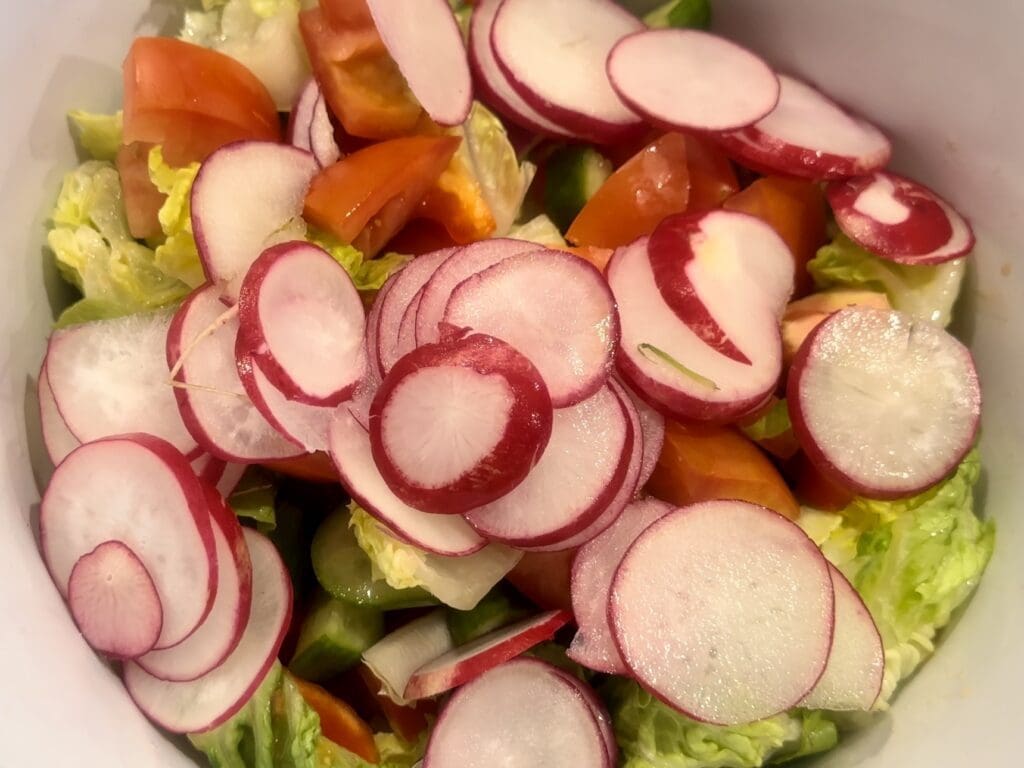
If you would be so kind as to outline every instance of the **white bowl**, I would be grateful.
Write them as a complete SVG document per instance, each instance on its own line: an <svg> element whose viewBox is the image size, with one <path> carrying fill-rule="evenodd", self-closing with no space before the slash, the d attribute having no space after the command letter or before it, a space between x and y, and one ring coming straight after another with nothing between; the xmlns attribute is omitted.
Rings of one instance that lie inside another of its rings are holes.
<svg viewBox="0 0 1024 768"><path fill-rule="evenodd" d="M1024 571L1014 561L1024 549L1024 519L1016 510L1024 493L1021 448L1024 443L1024 410L1017 399L1024 370L1024 347L1018 337L1024 322L1024 264L1014 263L1021 241L1024 206L1024 56L1019 39L1024 23L1024 3L990 0L982 7L956 0L776 0L715 0L718 27L762 52L781 69L803 74L884 126L896 142L895 167L937 188L971 217L980 236L961 314L961 330L975 351L985 387L983 450L985 511L999 522L996 554L980 590L935 657L901 694L891 714L823 760L821 765L920 766L1007 765L1018 758L1019 704L1024 676ZM60 283L41 255L45 219L63 174L75 161L63 114L74 107L113 111L119 102L121 60L133 35L162 29L174 12L174 0L36 0L5 3L0 40L4 116L0 130L0 230L4 238L0 277L5 297L0 310L0 428L4 458L0 487L0 758L2 768L74 764L107 768L192 765L191 760L146 723L116 679L79 637L38 556L32 524L47 462L40 443L33 386Z"/></svg>

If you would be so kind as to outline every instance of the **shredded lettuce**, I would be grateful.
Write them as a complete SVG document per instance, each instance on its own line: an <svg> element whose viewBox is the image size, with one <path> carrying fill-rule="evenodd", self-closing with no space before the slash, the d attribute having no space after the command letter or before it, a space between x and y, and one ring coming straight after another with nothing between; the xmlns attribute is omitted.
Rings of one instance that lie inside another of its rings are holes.
<svg viewBox="0 0 1024 768"><path fill-rule="evenodd" d="M122 144L123 128L123 113L119 111L111 115L91 113L80 110L72 110L68 115L74 138L83 151L89 155L92 159L113 162Z"/></svg>
<svg viewBox="0 0 1024 768"><path fill-rule="evenodd" d="M164 160L161 147L157 146L150 150L148 161L150 179L156 188L167 197L159 212L158 217L165 240L155 248L155 263L161 271L193 288L206 281L193 234L190 210L190 197L192 185L199 169L199 163L194 163L182 168L171 167Z"/></svg>
<svg viewBox="0 0 1024 768"><path fill-rule="evenodd" d="M709 29L711 24L711 5L710 0L669 0L645 15L643 19L648 26L654 28L686 28Z"/></svg>
<svg viewBox="0 0 1024 768"><path fill-rule="evenodd" d="M358 290L364 291L380 289L391 275L398 271L410 261L411 257L395 253L389 253L373 259L365 259L362 253L353 246L343 243L330 233L309 227L307 235L308 240L326 251L348 272Z"/></svg>
<svg viewBox="0 0 1024 768"><path fill-rule="evenodd" d="M909 313L915 317L945 326L951 322L954 307L965 272L966 258L960 258L935 266L913 265L902 265L879 258L861 248L841 232L833 241L818 250L815 258L808 262L807 267L819 289L838 287L861 288L885 292L894 308Z"/></svg>
<svg viewBox="0 0 1024 768"><path fill-rule="evenodd" d="M509 238L529 241L545 246L555 248L563 248L567 245L559 229L547 215L541 214L524 223L515 226L507 233Z"/></svg>

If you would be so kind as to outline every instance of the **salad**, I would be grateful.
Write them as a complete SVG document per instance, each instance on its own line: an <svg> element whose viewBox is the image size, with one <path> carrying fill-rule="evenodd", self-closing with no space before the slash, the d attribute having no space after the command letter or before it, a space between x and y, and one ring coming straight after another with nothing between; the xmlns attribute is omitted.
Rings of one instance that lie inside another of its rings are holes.
<svg viewBox="0 0 1024 768"><path fill-rule="evenodd" d="M84 639L118 668L129 696L158 727L186 737L217 768L381 768L567 765L607 768L748 768L822 753L887 709L984 574L995 533L974 507L982 391L970 352L948 329L975 237L967 220L932 189L888 170L892 145L879 128L741 46L710 33L707 0L671 0L642 17L608 0L423 0L414 7L385 0L206 0L185 4L179 37L137 37L125 56L123 109L115 114L69 113L83 162L64 177L46 238L60 271L81 296L59 314L38 379L43 438L55 468L40 505L40 552Z"/></svg>

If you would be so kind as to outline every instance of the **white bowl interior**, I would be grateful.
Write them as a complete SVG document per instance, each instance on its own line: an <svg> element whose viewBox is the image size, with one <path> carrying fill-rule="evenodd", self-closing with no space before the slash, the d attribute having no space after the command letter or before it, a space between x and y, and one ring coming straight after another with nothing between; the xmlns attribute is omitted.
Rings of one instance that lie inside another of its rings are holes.
<svg viewBox="0 0 1024 768"><path fill-rule="evenodd" d="M1024 189L1024 145L1017 134L1024 121L1024 61L1019 44L1024 5L1006 0L989 0L983 10L956 0L830 0L715 0L717 27L766 55L779 69L804 75L880 123L896 141L895 167L937 188L970 216L980 237L961 312L961 333L972 343L982 375L986 401L983 435L985 510L998 524L997 551L986 578L955 631L944 640L935 658L899 697L892 713L822 761L822 765L933 766L1004 764L1014 754L1020 684L1024 681L1024 571L1015 566L1015 552L1024 551L1024 526L1015 508L1024 491L1020 470L1024 412L1016 400L1024 359L1017 329L1024 327L1024 264L1016 263ZM112 111L120 100L120 62L133 35L162 29L174 13L173 0L79 0L9 3L0 35L5 118L0 129L0 222L6 245L0 273L6 296L0 312L0 431L4 456L0 487L0 607L0 657L8 660L0 693L0 766L53 765L68 762L90 766L191 765L192 761L144 721L125 693L116 676L95 657L78 635L38 556L32 523L47 463L37 427L34 381L61 284L41 253L45 219L63 174L75 161L63 114L72 107Z"/></svg>

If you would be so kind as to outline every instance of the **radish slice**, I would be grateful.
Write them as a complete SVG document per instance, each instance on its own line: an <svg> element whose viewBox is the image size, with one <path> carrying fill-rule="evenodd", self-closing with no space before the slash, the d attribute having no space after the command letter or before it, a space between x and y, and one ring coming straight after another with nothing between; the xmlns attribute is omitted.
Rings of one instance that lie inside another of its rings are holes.
<svg viewBox="0 0 1024 768"><path fill-rule="evenodd" d="M399 359L398 346L402 320L408 307L439 266L453 253L456 249L442 249L415 258L385 284L386 293L378 300L381 304L377 320L377 327L374 332L378 366L382 374L386 374Z"/></svg>
<svg viewBox="0 0 1024 768"><path fill-rule="evenodd" d="M409 506L396 496L382 477L373 458L369 434L346 408L342 407L336 413L329 432L331 453L342 483L359 505L385 525L396 537L412 545L437 554L457 557L469 555L484 548L486 542L459 516L430 514Z"/></svg>
<svg viewBox="0 0 1024 768"><path fill-rule="evenodd" d="M221 476L216 483L216 490L226 499L234 492L247 468L247 465L235 463L226 462Z"/></svg>
<svg viewBox="0 0 1024 768"><path fill-rule="evenodd" d="M453 649L453 642L449 631L445 611L437 610L410 622L387 635L363 653L363 662L382 683L384 693L401 706L409 702L403 695L414 672L429 662L442 656Z"/></svg>
<svg viewBox="0 0 1024 768"><path fill-rule="evenodd" d="M255 362L250 354L239 351L236 346L236 361L240 379L250 400L260 413L281 435L303 447L306 452L324 451L328 449L329 443L328 437L329 425L334 413L333 408L315 406L290 400L273 385L259 364Z"/></svg>
<svg viewBox="0 0 1024 768"><path fill-rule="evenodd" d="M209 156L203 163L191 190L192 222L196 244L206 274L211 283L217 284L229 301L236 298L243 278L256 257L269 245L276 234L294 221L300 221L307 189L319 166L311 153L287 145L255 141L241 141L224 146Z"/></svg>
<svg viewBox="0 0 1024 768"><path fill-rule="evenodd" d="M416 342L421 345L438 341L440 337L439 324L443 321L446 308L452 293L464 280L512 256L536 250L536 245L525 241L503 238L476 242L455 251L440 264L423 288L417 304L416 317Z"/></svg>
<svg viewBox="0 0 1024 768"><path fill-rule="evenodd" d="M70 574L76 562L106 541L118 541L133 552L151 577L162 605L163 619L156 647L167 648L187 638L205 618L213 605L218 574L217 561L209 511L204 493L187 460L167 442L148 435L132 435L94 441L73 452L55 471L41 502L40 535L43 558L60 593L67 597Z"/></svg>
<svg viewBox="0 0 1024 768"><path fill-rule="evenodd" d="M453 126L461 124L468 116L472 100L472 83L461 32L450 6L445 0L420 0L414 13L410 13L406 4L392 0L367 0L367 4L381 38L416 98L433 120L442 125Z"/></svg>
<svg viewBox="0 0 1024 768"><path fill-rule="evenodd" d="M71 614L86 640L96 650L112 658L129 659L145 653L155 646L161 632L163 617L161 602L152 578L146 568L132 550L119 541L112 540L100 544L91 552L82 556L71 570L68 586L68 601Z"/></svg>
<svg viewBox="0 0 1024 768"><path fill-rule="evenodd" d="M623 385L637 412L640 421L642 436L642 462L640 474L638 480L638 489L642 489L647 484L655 469L664 444L665 434L665 418L628 387Z"/></svg>
<svg viewBox="0 0 1024 768"><path fill-rule="evenodd" d="M407 307L400 323L395 353L398 360L417 348L416 329L416 321L419 306L421 302L425 287L420 288Z"/></svg>
<svg viewBox="0 0 1024 768"><path fill-rule="evenodd" d="M833 591L827 562L812 541L792 522L768 509L740 501L711 501L676 510L648 527L629 548L614 578L608 600L611 625L621 656L639 682L668 704L696 720L723 725L746 723L776 714L800 702L815 685L825 668L831 644L834 612Z"/></svg>
<svg viewBox="0 0 1024 768"><path fill-rule="evenodd" d="M831 183L827 189L827 197L836 217L836 223L846 235L867 250L881 257L898 263L932 265L942 263L966 254L974 248L975 238L969 223L945 201L928 188L907 178L883 171L877 171L873 174Z"/></svg>
<svg viewBox="0 0 1024 768"><path fill-rule="evenodd" d="M225 310L215 286L206 285L193 292L180 307L167 334L166 367L173 367L181 361L181 368L176 378L180 385L174 390L182 416L190 431L208 452L226 461L245 463L292 457L303 453L301 448L281 435L259 412L245 393L235 362L235 348L239 325L237 317L225 318ZM199 339L201 333L209 334Z"/></svg>
<svg viewBox="0 0 1024 768"><path fill-rule="evenodd" d="M751 345L744 353L754 362L750 366L729 358L710 346L683 322L665 301L656 281L647 252L647 242L645 238L616 251L606 270L608 281L617 302L621 327L621 339L617 361L620 372L628 385L661 410L678 418L716 423L728 423L757 408L772 395L782 368L781 340L774 319L764 311L755 314L766 329L746 328L742 341Z"/></svg>
<svg viewBox="0 0 1024 768"><path fill-rule="evenodd" d="M43 366L39 373L37 383L37 394L39 402L41 430L44 444L48 455L54 466L59 465L63 459L81 444L67 426L57 406L48 378L45 360Z"/></svg>
<svg viewBox="0 0 1024 768"><path fill-rule="evenodd" d="M314 77L310 78L300 90L290 112L286 132L286 140L296 148L307 151L311 151L310 140L310 128L316 103L321 94L319 86Z"/></svg>
<svg viewBox="0 0 1024 768"><path fill-rule="evenodd" d="M240 642L249 619L252 596L252 564L242 529L236 516L214 489L206 485L205 491L213 524L213 533L218 566L218 580L215 599L210 613L199 627L185 640L172 648L151 651L135 660L151 676L170 681L189 681L206 674L222 663Z"/></svg>
<svg viewBox="0 0 1024 768"><path fill-rule="evenodd" d="M125 685L136 705L155 723L174 733L193 733L209 730L227 721L246 704L265 678L275 661L291 619L293 594L289 574L274 545L264 536L250 529L244 529L243 533L252 563L252 609L240 643L221 664L202 677L186 682L164 681L150 675L139 664L127 663L123 671Z"/></svg>
<svg viewBox="0 0 1024 768"><path fill-rule="evenodd" d="M549 639L573 618L568 612L556 610L541 614L489 633L463 646L456 647L417 669L410 677L404 690L403 699L410 701L435 696L467 683L489 670L518 656L539 643Z"/></svg>
<svg viewBox="0 0 1024 768"><path fill-rule="evenodd" d="M50 339L45 364L48 380L58 408L68 428L77 440L84 443L115 435L139 432L153 435L168 441L184 454L196 449L196 440L189 434L174 401L174 391L169 385L163 350L171 320L170 313L158 312L87 323L56 331Z"/></svg>
<svg viewBox="0 0 1024 768"><path fill-rule="evenodd" d="M791 367L787 396L795 433L806 454L820 472L834 482L869 498L890 499L913 495L933 485L951 473L974 443L980 420L981 389L970 351L944 329L897 311L853 307L836 312L817 327L801 347Z"/></svg>
<svg viewBox="0 0 1024 768"><path fill-rule="evenodd" d="M379 380L384 375L380 367L378 353L378 333L380 326L380 315L388 294L395 284L395 277L393 276L385 282L377 293L367 315L366 322L365 349L367 353L369 373Z"/></svg>
<svg viewBox="0 0 1024 768"><path fill-rule="evenodd" d="M540 546L562 542L592 524L614 499L625 481L630 462L634 437L626 409L610 386L606 387L581 404L555 412L551 437L539 461L523 482L511 492L496 501L468 512L465 517L475 529L488 538L517 546Z"/></svg>
<svg viewBox="0 0 1024 768"><path fill-rule="evenodd" d="M571 133L542 115L526 102L512 86L498 64L491 46L491 33L495 16L504 0L480 0L474 7L470 23L468 48L469 62L474 77L477 90L485 101L512 121L529 130L556 137L571 137Z"/></svg>
<svg viewBox="0 0 1024 768"><path fill-rule="evenodd" d="M840 178L873 172L885 166L891 157L891 143L877 128L866 121L845 111L825 95L809 85L789 76L779 75L781 88L778 104L768 116L749 127L718 135L719 143L740 162L754 169L780 173L817 180Z"/></svg>
<svg viewBox="0 0 1024 768"><path fill-rule="evenodd" d="M314 406L335 406L349 397L366 369L365 338L365 312L359 294L345 269L322 249L304 242L288 242L267 249L255 261L242 282L238 304L242 343L274 386L288 399Z"/></svg>
<svg viewBox="0 0 1024 768"><path fill-rule="evenodd" d="M441 514L458 514L499 499L521 483L542 453L551 435L553 413L548 393L538 371L525 357L505 343L484 335L472 335L453 342L422 346L398 361L379 389L370 410L370 436L373 458L384 479L399 498L419 510Z"/></svg>
<svg viewBox="0 0 1024 768"><path fill-rule="evenodd" d="M778 103L780 90L779 79L763 59L746 49L719 36L693 29L654 29L635 33L620 40L610 52L607 62L607 73L612 86L621 99L635 112L653 124L670 129L709 131L735 130L752 124L768 115Z"/></svg>
<svg viewBox="0 0 1024 768"><path fill-rule="evenodd" d="M828 662L824 673L814 689L800 702L800 706L815 709L842 710L871 710L881 690L885 663L883 643L877 627L863 600L842 573L830 564L830 569L835 597L835 630Z"/></svg>
<svg viewBox="0 0 1024 768"><path fill-rule="evenodd" d="M315 103L309 128L309 149L321 168L331 165L341 159L342 153L336 141L334 126L329 113L324 96L320 93Z"/></svg>
<svg viewBox="0 0 1024 768"><path fill-rule="evenodd" d="M574 675L560 668L552 668L552 673L557 675L572 686L578 692L590 709L603 738L609 768L618 765L618 747L615 737L611 717L601 701L590 686Z"/></svg>
<svg viewBox="0 0 1024 768"><path fill-rule="evenodd" d="M588 398L603 386L610 372L619 332L615 302L600 272L587 262L563 251L541 250L511 256L462 282L452 294L443 321L455 327L465 327L503 340L523 353L539 370L547 386L553 405L558 408L574 405Z"/></svg>
<svg viewBox="0 0 1024 768"><path fill-rule="evenodd" d="M644 29L644 25L630 13L609 0L564 0L554 3L543 0L505 0L496 14L491 34L491 44L498 64L512 86L526 102L547 118L575 134L595 141L612 143L633 134L641 125L641 120L618 97L608 80L605 67L610 51L622 37Z"/></svg>
<svg viewBox="0 0 1024 768"><path fill-rule="evenodd" d="M509 768L534 768L538 766L583 766L598 768L611 768L602 731L588 701L554 667L535 659L519 658L492 669L456 691L442 711L427 745L423 768L492 768L499 765Z"/></svg>
<svg viewBox="0 0 1024 768"><path fill-rule="evenodd" d="M619 653L614 641L608 615L609 594L614 576L626 552L640 534L652 524L676 509L666 502L652 498L631 503L610 527L580 548L573 562L571 588L573 611L579 629L570 646L568 653L569 657L590 669L610 674L629 675L629 670Z"/></svg>

